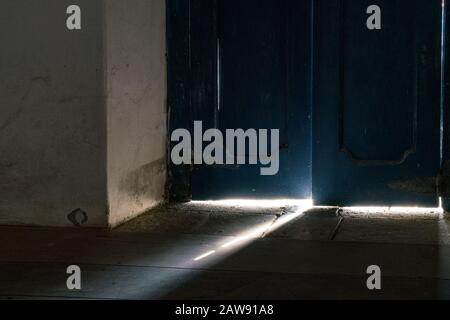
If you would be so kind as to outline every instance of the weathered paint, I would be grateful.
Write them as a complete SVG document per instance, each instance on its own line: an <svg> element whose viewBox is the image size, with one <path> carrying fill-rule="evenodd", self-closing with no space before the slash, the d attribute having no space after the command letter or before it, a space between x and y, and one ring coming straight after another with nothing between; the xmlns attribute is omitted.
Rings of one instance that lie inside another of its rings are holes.
<svg viewBox="0 0 450 320"><path fill-rule="evenodd" d="M190 67L190 13L191 1L181 0L167 0L167 76L168 80L167 85L168 95L167 99L168 109L168 130L169 134L179 128L189 128L194 120L192 117L190 97L191 96ZM170 200L175 201L188 201L191 197L191 166L175 166L169 161L167 192ZM173 145L168 138L168 152L172 149Z"/></svg>
<svg viewBox="0 0 450 320"><path fill-rule="evenodd" d="M164 198L166 175L166 80L165 0L106 0L105 5L105 50L107 121L107 146L108 200L109 208L108 223L113 226L125 221L161 203Z"/></svg>
<svg viewBox="0 0 450 320"><path fill-rule="evenodd" d="M27 0L5 0L1 2L0 17L0 102L0 224L23 224L65 226L73 226L68 217L76 208L86 212L88 219L86 226L103 226L107 224L106 213L107 206L106 195L106 111L103 90L103 14L101 1L81 0L76 3L83 8L83 29L78 31L68 31L66 27L66 8L73 2L66 0L31 1Z"/></svg>
<svg viewBox="0 0 450 320"><path fill-rule="evenodd" d="M66 0L6 0L1 3L0 18L0 41L4 44L0 50L0 133L0 224L18 224L60 226L104 227L122 222L160 203L164 198L166 171L166 137L165 0L81 0L76 2L82 11L82 30L70 31L66 28L66 9L73 2Z"/></svg>
<svg viewBox="0 0 450 320"><path fill-rule="evenodd" d="M411 183L408 188L392 188L392 181L413 181L417 179L437 179L440 167L440 127L441 1L401 0L378 1L382 11L382 30L368 30L365 23L367 18L366 8L373 3L367 0L351 1L321 0L316 2L315 87L313 119L313 197L316 204L348 206L353 205L406 205L437 206L437 193L424 193L420 190L411 191Z"/></svg>
<svg viewBox="0 0 450 320"><path fill-rule="evenodd" d="M179 128L191 129L194 120L202 120L204 128L235 129L281 129L280 173L272 177L261 177L259 166L219 166L171 167L171 184L176 193L175 199L184 194L181 198L210 199L237 197L309 198L311 194L311 55L312 28L311 1L275 1L271 0L257 1L213 1L193 0L189 1L171 0L169 6L169 15L174 17L169 22L169 79L180 80L177 84L169 84L170 118L170 131ZM218 56L220 63L220 73L218 69Z"/></svg>

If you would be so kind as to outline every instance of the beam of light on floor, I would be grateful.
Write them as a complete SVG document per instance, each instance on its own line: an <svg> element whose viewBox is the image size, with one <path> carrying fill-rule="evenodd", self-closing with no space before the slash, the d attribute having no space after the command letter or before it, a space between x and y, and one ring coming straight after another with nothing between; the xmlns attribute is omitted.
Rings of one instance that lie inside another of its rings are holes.
<svg viewBox="0 0 450 320"><path fill-rule="evenodd" d="M302 201L300 206L298 206L294 212L288 213L280 217L278 217L273 221L268 222L261 225L256 226L245 231L240 235L236 236L233 240L227 242L215 250L206 253L194 259L194 261L198 261L203 259L215 253L221 253L220 250L225 249L232 247L236 247L239 245L246 245L250 241L257 239L264 238L268 234L274 231L287 224L291 221L301 216L308 210L312 208L312 201Z"/></svg>
<svg viewBox="0 0 450 320"><path fill-rule="evenodd" d="M272 223L268 223L266 224L247 231L242 234L242 235L238 236L234 239L233 240L228 242L221 246L221 248L225 248L230 247L237 244L245 241L262 237L266 230L270 228L271 224Z"/></svg>
<svg viewBox="0 0 450 320"><path fill-rule="evenodd" d="M214 250L208 252L204 254L203 254L198 257L193 260L195 261L199 261L205 258L214 254L215 253L217 252Z"/></svg>
<svg viewBox="0 0 450 320"><path fill-rule="evenodd" d="M363 207L343 207L342 210L349 212L353 212L371 214L392 214L423 215L433 213L437 213L441 214L444 213L443 209L441 204L440 207L433 208L411 207L369 207L371 206Z"/></svg>
<svg viewBox="0 0 450 320"><path fill-rule="evenodd" d="M239 207L262 208L274 208L286 206L297 206L301 207L306 206L312 206L314 202L310 199L284 199L262 200L240 199L225 199L227 200L207 201L192 201L191 204L199 204L219 206L230 207Z"/></svg>
<svg viewBox="0 0 450 320"><path fill-rule="evenodd" d="M311 207L308 207L286 215L281 217L274 222L269 223L246 232L242 235L238 236L233 240L222 245L222 248L227 248L252 239L265 237L267 234L273 232L291 221L303 215L303 213Z"/></svg>

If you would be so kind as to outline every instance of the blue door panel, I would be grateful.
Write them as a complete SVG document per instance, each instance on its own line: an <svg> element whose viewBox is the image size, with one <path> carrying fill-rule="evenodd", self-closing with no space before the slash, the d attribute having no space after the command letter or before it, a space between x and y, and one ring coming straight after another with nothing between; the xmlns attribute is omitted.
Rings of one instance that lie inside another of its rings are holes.
<svg viewBox="0 0 450 320"><path fill-rule="evenodd" d="M226 129L280 129L280 172L274 176L261 176L259 165L223 166L195 166L192 176L192 194L194 199L251 198L311 198L311 141L312 55L312 1L285 0L281 1L269 0L218 0L217 5L217 41L216 46L217 58L216 73L211 73L210 81L218 83L216 102L209 110L214 110L214 115L205 117L205 113L196 113L196 120L206 120L224 133Z"/></svg>
<svg viewBox="0 0 450 320"><path fill-rule="evenodd" d="M415 41L415 32L414 7L409 0L391 0L377 3L381 5L382 30L370 31L364 25L367 16L365 11L374 1L345 1L341 3L343 14L343 34L341 49L343 75L342 92L342 146L355 160L401 162L407 154L414 151L417 110L416 98L419 84L415 64L418 47ZM401 106L414 106L405 108Z"/></svg>
<svg viewBox="0 0 450 320"><path fill-rule="evenodd" d="M366 24L369 14L365 11L375 2L366 0L317 0L315 10L315 54L313 127L313 197L316 203L322 205L407 205L436 206L438 198L433 184L439 172L440 166L440 70L441 1L412 0L379 0L375 3L381 8L381 30L369 30Z"/></svg>
<svg viewBox="0 0 450 320"><path fill-rule="evenodd" d="M450 133L450 26L449 22L450 16L450 6L447 0L445 8L445 29L444 42L445 46L443 51L445 59L445 63L443 77L443 105L441 126L442 128L442 135L443 141L441 182L440 191L442 198L442 203L443 207L447 212L450 211Z"/></svg>
<svg viewBox="0 0 450 320"><path fill-rule="evenodd" d="M170 191L173 199L265 198L313 198L317 205L402 205L437 206L436 177L440 170L441 0L242 0L169 0L168 13L170 130L185 128L192 130L194 119L203 121L204 128L235 129L280 129L280 172L275 176L260 176L260 166L251 165L231 166L171 166ZM375 4L381 8L381 30L369 30L366 25L368 17L367 8Z"/></svg>

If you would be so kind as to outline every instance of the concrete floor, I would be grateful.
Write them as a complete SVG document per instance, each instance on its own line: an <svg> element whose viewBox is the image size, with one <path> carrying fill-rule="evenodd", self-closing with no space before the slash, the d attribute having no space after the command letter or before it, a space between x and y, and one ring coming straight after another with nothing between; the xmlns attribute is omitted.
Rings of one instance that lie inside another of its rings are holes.
<svg viewBox="0 0 450 320"><path fill-rule="evenodd" d="M361 299L450 299L450 220L438 211L392 213L381 210L370 212L360 209L344 210L337 215L335 208L311 208L300 206L256 207L230 206L192 203L183 205L171 205L154 210L112 231L87 229L62 229L11 227L0 227L0 297L8 299L55 298L90 299ZM69 291L66 287L66 267L73 264L80 265L82 272L82 291ZM380 265L382 272L382 291L369 291L366 287L366 268L371 265Z"/></svg>

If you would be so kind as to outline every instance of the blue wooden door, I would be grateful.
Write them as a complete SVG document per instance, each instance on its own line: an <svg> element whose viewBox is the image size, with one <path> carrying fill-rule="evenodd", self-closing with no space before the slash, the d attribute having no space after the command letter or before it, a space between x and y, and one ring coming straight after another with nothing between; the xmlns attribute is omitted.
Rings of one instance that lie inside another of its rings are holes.
<svg viewBox="0 0 450 320"><path fill-rule="evenodd" d="M191 49L194 62L193 68L200 70L194 76L208 79L202 81L213 85L204 85L201 90L194 89L194 120L202 120L206 128L218 128L224 133L226 129L280 129L279 173L272 176L261 176L260 171L261 165L196 165L192 173L192 199L255 198L311 198L311 146L312 50L312 1L284 0L219 0L217 1L198 1L191 16L194 44ZM195 28L205 20L205 16L214 17L208 21L210 27ZM207 14L200 15L200 7L208 4ZM209 37L204 34L214 29L215 34ZM210 97L205 104L205 95Z"/></svg>
<svg viewBox="0 0 450 320"><path fill-rule="evenodd" d="M440 167L440 87L441 65L441 0L316 0L315 5L315 54L313 126L313 197L316 204L347 206L353 205L436 206L438 202L436 191L436 180Z"/></svg>

